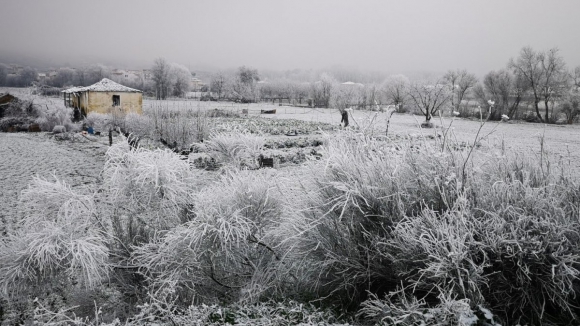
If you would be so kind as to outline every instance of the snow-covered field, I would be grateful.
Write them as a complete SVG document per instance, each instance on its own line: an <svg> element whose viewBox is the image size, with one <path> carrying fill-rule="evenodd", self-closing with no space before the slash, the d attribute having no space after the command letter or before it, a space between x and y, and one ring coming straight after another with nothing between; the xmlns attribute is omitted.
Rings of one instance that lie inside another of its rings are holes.
<svg viewBox="0 0 580 326"><path fill-rule="evenodd" d="M82 142L58 141L50 133L0 133L0 220L15 216L18 203L18 195L35 175L48 178L53 174L63 178L73 186L94 183L98 178L104 162L104 154L107 148L106 137L100 137L98 142ZM486 122L479 135L486 136L481 143L485 146L499 148L503 145L507 151L526 153L540 153L540 138L544 137L544 150L551 154L551 160L562 160L569 163L575 174L580 170L580 126L576 125L559 126L517 122ZM245 109L253 117L260 116L266 119L294 119L307 121L322 122L339 125L340 115L336 110L287 107L268 104L245 104L214 102L182 101L159 101L145 99L144 104L145 112L159 106L175 110L207 110L216 109L240 112ZM480 125L479 121L462 119L438 118L433 121L437 128L423 130L417 126L423 121L421 116L394 113L390 118L389 135L429 135L440 136L447 132L451 142L472 143ZM371 125L377 134L384 134L389 116L384 112L352 111L350 124L364 128ZM27 94L24 89L8 89L19 96L28 96L35 99L37 103L47 104L58 102L57 98L48 98ZM276 114L260 114L260 110L270 110L277 109Z"/></svg>
<svg viewBox="0 0 580 326"><path fill-rule="evenodd" d="M73 187L97 184L104 161L104 154L108 147L106 143L106 137L102 137L96 142L88 141L84 142L58 141L51 133L0 133L0 234L3 227L2 220L15 218L17 211L19 193L26 188L34 176L45 178L51 178L55 175L64 180Z"/></svg>
<svg viewBox="0 0 580 326"><path fill-rule="evenodd" d="M544 150L553 155L553 159L562 159L570 163L572 168L580 173L580 125L562 125L531 123L516 121L505 122L487 121L480 132L479 137L485 136L481 144L487 146L499 148L503 145L507 151L522 153L539 153L541 148L540 141L543 137ZM226 102L181 101L177 100L160 101L144 99L144 113L157 107L180 111L187 110L210 110L214 109L225 110L240 113L246 109L249 116L254 117L258 116L268 119L293 119L339 125L341 118L340 113L333 109L305 108L275 105L268 103L243 104ZM451 142L468 143L473 144L481 122L476 120L446 117L441 118L435 117L432 121L437 128L429 129L421 129L420 125L424 120L424 116L394 113L390 118L389 135L442 135L446 133ZM350 124L364 129L371 125L377 134L384 134L390 112L351 111ZM272 110L276 108L276 114L260 114L261 110Z"/></svg>

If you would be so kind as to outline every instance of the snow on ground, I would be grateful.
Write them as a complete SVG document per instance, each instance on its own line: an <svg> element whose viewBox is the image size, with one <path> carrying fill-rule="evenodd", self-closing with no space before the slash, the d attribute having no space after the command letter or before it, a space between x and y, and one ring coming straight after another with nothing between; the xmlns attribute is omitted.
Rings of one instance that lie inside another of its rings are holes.
<svg viewBox="0 0 580 326"><path fill-rule="evenodd" d="M33 177L37 175L44 178L50 178L54 175L64 180L73 187L97 184L105 159L105 153L108 147L106 137L102 137L96 142L83 142L57 141L54 136L49 133L0 133L0 235L3 229L2 220L11 220L16 216L19 196L20 192L26 188Z"/></svg>

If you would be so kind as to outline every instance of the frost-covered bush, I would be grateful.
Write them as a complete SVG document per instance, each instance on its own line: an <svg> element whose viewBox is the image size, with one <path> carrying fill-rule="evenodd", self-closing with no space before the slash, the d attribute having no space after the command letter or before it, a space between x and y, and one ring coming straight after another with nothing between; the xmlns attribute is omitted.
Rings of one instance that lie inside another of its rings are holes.
<svg viewBox="0 0 580 326"><path fill-rule="evenodd" d="M87 287L93 287L99 285L109 272L108 258L109 250L107 245L108 239L104 232L106 228L96 213L97 210L92 196L84 194L78 190L73 190L65 183L59 180L51 181L35 178L28 188L21 193L21 211L22 221L11 228L7 236L0 244L0 288L4 294L13 295L23 291L45 288L59 283L61 279L75 279L75 283Z"/></svg>
<svg viewBox="0 0 580 326"><path fill-rule="evenodd" d="M148 117L133 112L126 114L124 125L126 132L134 133L141 137L147 137L151 138L154 137L154 128L152 120Z"/></svg>
<svg viewBox="0 0 580 326"><path fill-rule="evenodd" d="M278 268L282 268L281 263L282 256L275 248L272 235L276 228L282 208L274 193L273 175L268 172L253 174L246 170L225 175L196 194L193 203L191 220L158 236L154 242L136 248L137 255L135 261L148 278L154 292L168 288L175 289L181 303L186 303L195 298L199 302L231 301L243 298L253 300L258 299L264 292L273 290L276 285L275 276Z"/></svg>
<svg viewBox="0 0 580 326"><path fill-rule="evenodd" d="M533 161L513 155L498 155L492 152L481 152L466 164L468 149L449 150L423 142L410 144L393 144L366 138L362 135L345 133L332 138L323 149L325 161L311 163L309 174L302 180L303 194L289 200L288 204L296 213L288 213L279 227L288 239L281 242L287 261L293 261L288 266L297 277L296 288L355 307L369 295L396 292L401 285L405 295L424 300L427 308L437 308L443 297L466 303L474 311L478 305L490 308L496 318L511 323L558 323L577 318L578 311L575 306L579 278L580 258L576 245L580 228L576 218L579 214L580 190L573 179L553 166L549 171L544 152L541 160Z"/></svg>
<svg viewBox="0 0 580 326"><path fill-rule="evenodd" d="M87 127L92 127L94 130L103 131L106 129L111 118L111 116L107 114L105 114L94 112L89 112L87 116L85 117L84 122L85 123Z"/></svg>
<svg viewBox="0 0 580 326"><path fill-rule="evenodd" d="M59 125L72 126L72 120L73 112L72 108L68 108L61 105L54 105L52 106L47 106L39 111L39 116L36 120L36 123L38 123L43 131L52 131L55 126ZM72 128L68 128L69 130Z"/></svg>
<svg viewBox="0 0 580 326"><path fill-rule="evenodd" d="M104 184L106 199L113 211L108 213L119 219L126 220L134 220L152 232L171 228L181 223L183 209L192 201L192 193L200 175L193 174L187 162L180 159L178 155L168 150L147 150L143 149L131 150L125 140L112 146L107 152L107 159L103 171Z"/></svg>
<svg viewBox="0 0 580 326"><path fill-rule="evenodd" d="M128 326L135 325L146 325L161 324L206 326L231 325L275 326L280 325L306 325L329 326L347 326L351 324L338 322L338 318L330 311L321 309L309 304L305 304L294 301L274 302L270 301L251 305L243 305L239 304L223 305L214 304L210 305L193 305L186 308L172 311L166 308L166 305L158 301L141 306L141 312L127 323Z"/></svg>
<svg viewBox="0 0 580 326"><path fill-rule="evenodd" d="M476 325L497 326L501 326L495 321L492 312L480 305L475 307L466 299L455 299L449 296L449 294L441 293L438 298L439 302L436 306L429 306L425 300L419 300L414 297L407 297L403 294L399 293L388 295L383 299L379 299L376 295L371 295L371 298L363 303L359 315L365 319L372 321L378 325L436 325L445 326L449 325L466 326Z"/></svg>
<svg viewBox="0 0 580 326"><path fill-rule="evenodd" d="M204 144L207 154L214 158L216 162L226 168L232 168L236 169L245 168L254 168L258 167L258 163L257 159L264 144L264 137L244 132L221 132L213 134Z"/></svg>
<svg viewBox="0 0 580 326"><path fill-rule="evenodd" d="M293 213L284 224L290 237L285 243L296 261L302 258L303 265L296 265L296 274L301 276L305 287L313 290L319 295L325 296L333 293L332 299L343 300L344 304L357 304L369 290L379 292L392 290L398 281L392 267L393 262L383 251L382 244L390 240L394 227L408 216L417 215L425 208L441 211L447 210L453 203L456 184L452 182L444 183L457 172L449 161L450 157L436 154L434 149L410 144L394 144L371 139L362 134L344 132L328 140L322 150L325 154L322 160L311 163L308 173L302 176L304 191L299 201L294 198L287 204L293 207Z"/></svg>

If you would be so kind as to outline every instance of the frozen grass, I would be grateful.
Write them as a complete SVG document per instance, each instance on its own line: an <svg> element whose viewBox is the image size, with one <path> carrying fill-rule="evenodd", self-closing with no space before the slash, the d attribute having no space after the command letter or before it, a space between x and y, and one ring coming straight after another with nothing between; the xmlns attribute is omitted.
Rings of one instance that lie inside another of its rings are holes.
<svg viewBox="0 0 580 326"><path fill-rule="evenodd" d="M50 265L66 242L59 242L63 234L78 233L92 243L91 230L107 230L97 235L110 254L101 264L113 269L114 281L134 290L131 295L149 303L134 320L183 320L185 324L193 318L223 323L228 318L253 323L242 315L245 308L262 301L289 298L359 314L360 323L456 325L499 324L565 324L578 321L577 286L579 280L580 188L566 156L555 160L540 142L538 154L521 154L497 147L485 136L495 129L483 126L481 136L466 143L456 140L450 128L441 137L375 138L369 129L361 125L359 131L347 130L328 136L322 147L323 159L285 170L248 170L245 161L264 145L262 137L241 133L218 133L203 142L228 167L214 174L197 170L170 151L131 150L125 141L111 147L103 174L104 184L95 196L84 197L37 183L30 189L42 189L23 197L23 211L31 222L12 229L10 241L4 240L0 249L2 283L20 281L24 290L25 283L15 271L31 271L24 261L45 274L25 274L23 279L61 280L71 265L85 279L99 279L90 268L95 261L95 250L80 251L74 264L75 253L66 256L64 267ZM42 259L29 259L25 238L36 247L40 246L19 230L35 229L39 224L50 233L40 239L49 244ZM57 212L72 221L47 227L43 212ZM67 223L90 223L90 230L69 228ZM217 303L239 307L227 314ZM75 199L65 206L64 198Z"/></svg>
<svg viewBox="0 0 580 326"><path fill-rule="evenodd" d="M180 213L191 201L193 191L198 180L186 161L181 160L177 154L167 150L155 150L151 151L143 149L131 150L125 140L111 146L107 154L107 159L103 172L104 186L106 190L106 202L111 210L110 215L119 218L126 218L137 219L142 225L147 227L151 232L169 229L181 223Z"/></svg>
<svg viewBox="0 0 580 326"><path fill-rule="evenodd" d="M577 220L580 195L575 181L562 174L549 173L547 159L537 160L499 153L478 151L474 157L469 156L469 149L449 151L426 142L396 145L372 140L361 134L344 133L326 144L326 161L311 168L314 191L304 192L305 197L294 209L298 214L282 224L292 236L284 243L288 249L288 260L303 262L294 266L305 287L314 290L314 296L348 305L364 301L368 293L379 294L398 291L425 301L426 307L439 309L443 296L470 305L472 310L478 305L488 307L502 319L511 323L558 323L576 317L575 299L580 257L574 248L580 231ZM462 178L463 165L466 170L466 179Z"/></svg>
<svg viewBox="0 0 580 326"><path fill-rule="evenodd" d="M35 178L27 190L22 191L21 204L22 222L13 227L7 238L2 241L0 252L0 283L3 293L13 295L24 289L32 290L31 284L40 287L55 285L52 281L61 277L74 278L84 286L94 287L107 277L109 269L107 262L109 253L107 245L108 240L102 223L96 214L96 207L92 197L73 190L60 180L51 181Z"/></svg>
<svg viewBox="0 0 580 326"><path fill-rule="evenodd" d="M220 132L212 134L208 140L204 144L206 152L220 164L224 169L232 169L257 168L258 164L257 159L265 142L265 138L261 136L252 134L245 132Z"/></svg>
<svg viewBox="0 0 580 326"><path fill-rule="evenodd" d="M191 220L175 228L146 245L136 248L137 254L135 261L149 278L154 291L177 287L181 302L186 303L194 297L199 302L212 302L217 299L229 301L239 297L240 291L251 292L256 289L244 289L256 279L261 277L271 269L271 262L278 258L270 243L269 233L276 225L281 209L279 200L272 196L273 188L270 173L256 175L247 171L224 175L219 181L209 185L194 197L192 210L194 214ZM266 290L268 283L258 284Z"/></svg>

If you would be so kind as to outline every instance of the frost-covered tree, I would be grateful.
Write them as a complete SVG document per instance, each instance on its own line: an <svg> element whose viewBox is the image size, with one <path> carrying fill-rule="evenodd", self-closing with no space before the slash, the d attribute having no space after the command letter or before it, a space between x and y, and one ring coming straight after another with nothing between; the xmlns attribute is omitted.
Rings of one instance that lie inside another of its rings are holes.
<svg viewBox="0 0 580 326"><path fill-rule="evenodd" d="M451 103L454 109L458 111L461 105L461 103L467 92L474 87L477 83L477 77L473 74L468 72L468 71L464 69L462 70L451 70L447 72L443 78L450 84L452 91Z"/></svg>
<svg viewBox="0 0 580 326"><path fill-rule="evenodd" d="M409 96L416 106L425 117L425 126L431 126L430 121L434 114L438 112L443 106L449 102L452 96L452 93L448 85L447 85L439 80L433 83L427 82L415 82L410 85L409 90Z"/></svg>
<svg viewBox="0 0 580 326"><path fill-rule="evenodd" d="M182 97L189 91L190 87L191 73L188 68L182 65L175 63L171 63L169 71L169 78L173 96Z"/></svg>
<svg viewBox="0 0 580 326"><path fill-rule="evenodd" d="M170 66L164 58L157 58L154 62L152 69L152 78L155 84L155 88L156 100L164 99L168 96L170 84L169 77Z"/></svg>
<svg viewBox="0 0 580 326"><path fill-rule="evenodd" d="M226 94L228 79L225 74L224 74L220 72L213 76L210 82L210 92L211 92L216 96L218 100L221 100Z"/></svg>
<svg viewBox="0 0 580 326"><path fill-rule="evenodd" d="M512 76L507 70L502 70L498 71L492 71L484 76L483 83L486 94L490 94L485 98L480 100L480 102L485 103L490 99L494 101L495 103L492 114L490 118L498 120L504 114L509 106L509 100L513 85Z"/></svg>
<svg viewBox="0 0 580 326"><path fill-rule="evenodd" d="M521 75L528 83L534 99L534 103L537 119L542 122L547 122L550 120L549 111L549 104L557 94L559 90L566 82L566 66L562 57L558 54L559 50L555 47L546 52L536 51L530 47L524 47L520 52L519 58L509 60L508 67L516 75ZM540 113L539 104L543 99L545 106L544 118Z"/></svg>
<svg viewBox="0 0 580 326"><path fill-rule="evenodd" d="M75 76L75 72L74 70L70 68L65 67L59 69L54 79L50 82L53 86L57 87L61 87L69 85L73 85Z"/></svg>
<svg viewBox="0 0 580 326"><path fill-rule="evenodd" d="M400 74L390 76L384 81L381 88L388 103L398 106L400 109L404 105L408 98L408 92L410 84L409 79L405 76Z"/></svg>
<svg viewBox="0 0 580 326"><path fill-rule="evenodd" d="M570 73L573 85L577 88L580 88L580 66L578 66Z"/></svg>
<svg viewBox="0 0 580 326"><path fill-rule="evenodd" d="M311 84L311 96L314 102L313 105L316 107L323 107L327 108L330 107L331 92L332 92L334 85L338 83L332 76L326 73L322 73L319 80Z"/></svg>
<svg viewBox="0 0 580 326"><path fill-rule="evenodd" d="M256 69L243 66L238 69L235 82L233 84L233 90L234 94L240 101L245 102L254 102L257 98L257 89L256 84L260 79L257 69Z"/></svg>
<svg viewBox="0 0 580 326"><path fill-rule="evenodd" d="M25 67L19 77L19 86L23 87L27 87L31 85L32 83L33 82L37 80L38 76L36 69L29 67Z"/></svg>

